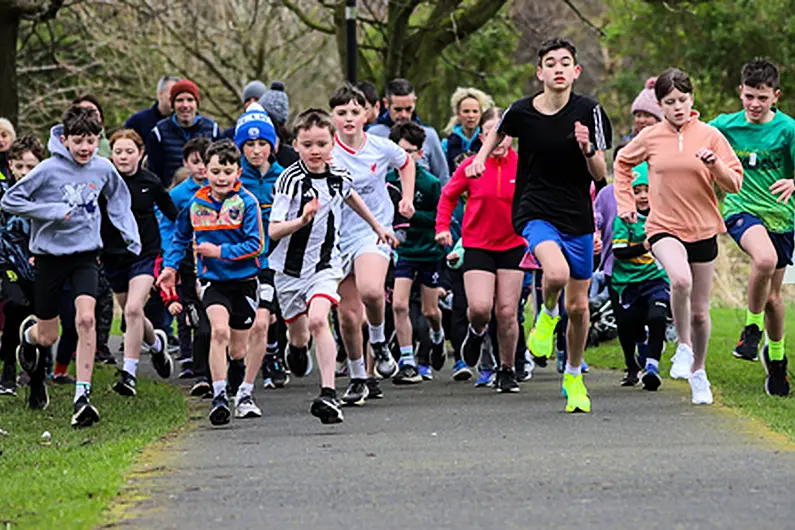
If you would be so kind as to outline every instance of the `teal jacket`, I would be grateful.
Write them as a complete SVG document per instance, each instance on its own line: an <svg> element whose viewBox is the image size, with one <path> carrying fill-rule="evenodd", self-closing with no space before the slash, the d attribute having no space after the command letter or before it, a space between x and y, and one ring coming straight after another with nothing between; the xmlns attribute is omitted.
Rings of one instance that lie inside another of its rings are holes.
<svg viewBox="0 0 795 530"><path fill-rule="evenodd" d="M435 242L435 223L438 203L441 195L441 185L439 179L419 164L415 163L416 171L414 201L415 215L411 218L406 241L398 246L396 250L399 258L419 262L433 262L442 260L445 256L444 249ZM387 176L387 182L400 189L401 185L397 171L393 170Z"/></svg>

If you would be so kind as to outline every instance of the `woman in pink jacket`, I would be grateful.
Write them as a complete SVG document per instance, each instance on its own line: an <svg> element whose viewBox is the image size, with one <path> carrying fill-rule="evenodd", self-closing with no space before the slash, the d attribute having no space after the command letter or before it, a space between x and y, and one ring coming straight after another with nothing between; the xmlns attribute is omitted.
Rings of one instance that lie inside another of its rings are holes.
<svg viewBox="0 0 795 530"><path fill-rule="evenodd" d="M655 94L663 110L665 118L662 122L642 130L619 154L615 162L615 192L619 217L628 222L635 222L637 217L632 186L632 168L644 161L648 162L651 212L646 223L647 244L664 268L670 280L672 311L680 342L670 371L673 378L689 378L693 404L712 404L713 398L704 367L710 331L709 300L717 254L717 234L727 231L719 211L713 184L730 193L738 193L742 182L742 166L729 143L717 129L700 121L698 112L693 111L693 86L688 76L680 70L670 68L659 77L655 86Z"/></svg>

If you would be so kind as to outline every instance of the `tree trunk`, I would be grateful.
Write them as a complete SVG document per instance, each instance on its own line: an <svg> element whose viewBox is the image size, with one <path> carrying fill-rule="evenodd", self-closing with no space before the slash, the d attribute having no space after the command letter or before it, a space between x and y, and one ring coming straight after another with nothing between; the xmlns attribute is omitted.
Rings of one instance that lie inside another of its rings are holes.
<svg viewBox="0 0 795 530"><path fill-rule="evenodd" d="M16 70L17 40L20 18L18 12L13 9L3 8L0 3L0 117L8 118L16 127L18 118L18 92Z"/></svg>

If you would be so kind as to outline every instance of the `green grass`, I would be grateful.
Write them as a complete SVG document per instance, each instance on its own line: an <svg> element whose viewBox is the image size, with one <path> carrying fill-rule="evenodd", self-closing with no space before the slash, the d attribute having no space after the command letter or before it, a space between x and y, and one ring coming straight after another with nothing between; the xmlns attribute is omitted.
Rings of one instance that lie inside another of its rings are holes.
<svg viewBox="0 0 795 530"><path fill-rule="evenodd" d="M746 416L760 420L773 430L787 435L791 440L795 440L795 395L788 398L776 398L767 396L764 390L764 369L761 362L752 363L734 358L731 353L737 341L745 321L745 309L713 309L711 313L712 319L712 331L707 360L706 370L714 392L721 402ZM586 351L585 357L588 363L596 366L621 370L625 367L622 353L617 341ZM675 344L669 344L660 366L664 379L664 384L670 380L667 376ZM789 307L787 315L785 330L795 328L795 307ZM788 350L793 351L791 345Z"/></svg>
<svg viewBox="0 0 795 530"><path fill-rule="evenodd" d="M101 423L87 429L75 430L69 424L72 411L73 386L50 387L51 404L46 411L31 411L25 405L26 388L21 390L16 398L0 397L0 428L8 432L7 436L0 435L0 528L60 528L93 528L99 523L110 501L118 495L133 461L145 446L187 421L188 409L179 388L163 383L140 378L137 398L124 398L109 390L116 371L104 365L95 369L92 388L92 400L100 411ZM46 430L52 434L48 444L41 437Z"/></svg>

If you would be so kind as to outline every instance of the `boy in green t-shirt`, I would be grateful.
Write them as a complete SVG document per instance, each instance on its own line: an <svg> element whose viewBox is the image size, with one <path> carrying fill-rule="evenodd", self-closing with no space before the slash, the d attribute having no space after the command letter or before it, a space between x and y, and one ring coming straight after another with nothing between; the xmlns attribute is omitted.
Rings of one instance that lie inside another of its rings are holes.
<svg viewBox="0 0 795 530"><path fill-rule="evenodd" d="M637 222L629 223L616 216L613 227L613 252L615 257L611 285L618 295L619 305L614 309L618 330L619 340L626 357L634 355L637 344L646 341L646 329L648 326L648 342L647 355L641 378L644 390L656 391L663 382L658 369L665 339L666 321L670 300L670 287L665 271L650 253L645 228L646 221L650 208L649 201L648 166L644 163L634 169L633 189L638 213Z"/></svg>
<svg viewBox="0 0 795 530"><path fill-rule="evenodd" d="M710 123L720 130L728 140L743 164L744 176L742 188L739 193L727 195L724 204L724 216L729 233L737 243L753 259L748 288L748 306L745 326L733 353L736 358L752 361L757 360L763 329L767 331L768 344L763 348L763 360L767 373L765 388L769 395L788 396L787 360L784 350L784 328L785 306L780 292L786 266L792 264L795 209L791 196L795 190L793 179L795 160L795 120L773 108L780 96L778 71L774 65L763 59L755 59L743 66L740 92L744 110L730 115L720 115Z"/></svg>

